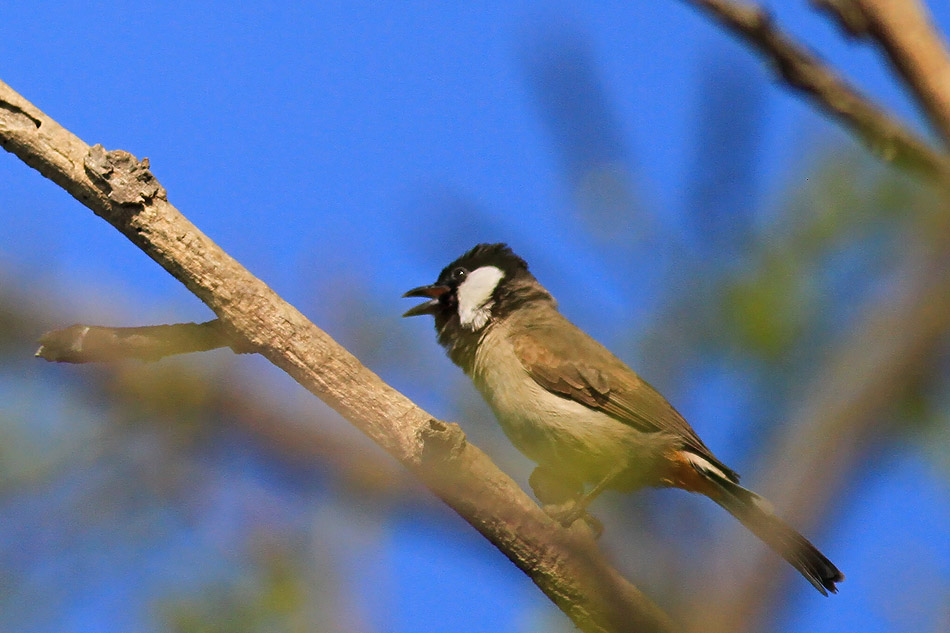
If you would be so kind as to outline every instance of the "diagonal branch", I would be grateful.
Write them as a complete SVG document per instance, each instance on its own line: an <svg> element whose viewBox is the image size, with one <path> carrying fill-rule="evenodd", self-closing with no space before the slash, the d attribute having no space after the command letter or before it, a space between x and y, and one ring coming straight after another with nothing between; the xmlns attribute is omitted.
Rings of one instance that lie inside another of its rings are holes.
<svg viewBox="0 0 950 633"><path fill-rule="evenodd" d="M941 182L950 181L950 160L869 100L823 63L813 54L775 27L766 11L755 5L740 4L727 0L683 0L707 13L715 20L755 48L773 64L776 71L788 85L806 94L817 107L826 112L857 134L873 153L904 168ZM880 0L885 4L892 0Z"/></svg>
<svg viewBox="0 0 950 633"><path fill-rule="evenodd" d="M562 529L476 447L468 443L458 426L437 420L387 384L205 236L167 201L166 193L142 161L123 151L106 152L101 146L89 147L0 81L0 145L55 182L121 232L183 284L216 313L229 340L240 342L241 349L258 352L323 400L417 475L425 484L515 563L584 631L672 631L673 625L664 613L612 568L581 525L571 530Z"/></svg>

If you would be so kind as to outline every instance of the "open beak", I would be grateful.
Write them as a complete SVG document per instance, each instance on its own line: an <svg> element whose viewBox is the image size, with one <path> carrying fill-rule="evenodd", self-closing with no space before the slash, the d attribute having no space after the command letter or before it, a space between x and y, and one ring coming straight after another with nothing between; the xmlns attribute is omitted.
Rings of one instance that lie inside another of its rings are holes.
<svg viewBox="0 0 950 633"><path fill-rule="evenodd" d="M402 297L428 297L431 299L406 311L402 316L407 317L429 314L433 314L439 310L440 306L439 298L451 290L448 286L437 284L423 286L415 288L405 293Z"/></svg>

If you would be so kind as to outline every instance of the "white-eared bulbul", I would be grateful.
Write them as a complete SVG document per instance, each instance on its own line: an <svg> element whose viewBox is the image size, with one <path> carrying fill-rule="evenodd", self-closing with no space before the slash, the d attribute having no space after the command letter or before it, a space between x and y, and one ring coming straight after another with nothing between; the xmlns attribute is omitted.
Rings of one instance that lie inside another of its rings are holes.
<svg viewBox="0 0 950 633"><path fill-rule="evenodd" d="M454 363L463 369L489 404L507 436L521 452L538 464L529 481L536 495L548 510L560 505L553 513L565 526L584 516L587 504L604 489L630 491L644 486L675 487L705 495L723 507L778 553L825 595L844 579L843 574L805 538L775 515L766 499L740 486L738 474L719 460L669 402L612 353L561 315L554 299L529 271L527 264L504 244L479 244L443 269L435 284L412 289L404 296L428 298L403 316L434 315L438 340ZM584 496L584 484L594 485Z"/></svg>

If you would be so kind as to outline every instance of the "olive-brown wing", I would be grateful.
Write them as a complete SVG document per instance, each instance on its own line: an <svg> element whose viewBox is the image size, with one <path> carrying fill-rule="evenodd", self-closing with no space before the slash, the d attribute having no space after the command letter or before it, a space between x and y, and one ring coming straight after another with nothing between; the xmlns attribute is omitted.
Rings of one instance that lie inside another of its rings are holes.
<svg viewBox="0 0 950 633"><path fill-rule="evenodd" d="M664 397L603 346L564 319L558 324L528 326L512 336L514 351L528 374L541 386L551 392L607 414L646 433L666 433L681 438L685 447L703 457L722 469L729 477L738 480L738 476L715 457L685 420Z"/></svg>

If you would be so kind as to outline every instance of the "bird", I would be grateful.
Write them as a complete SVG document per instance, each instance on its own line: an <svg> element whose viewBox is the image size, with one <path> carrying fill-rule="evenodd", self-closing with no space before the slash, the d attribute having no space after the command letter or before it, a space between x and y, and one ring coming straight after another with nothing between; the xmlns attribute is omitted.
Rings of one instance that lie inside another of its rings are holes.
<svg viewBox="0 0 950 633"><path fill-rule="evenodd" d="M470 377L515 447L536 464L528 482L543 508L567 528L580 518L589 519L599 536L600 523L586 513L587 505L605 490L629 492L646 487L672 487L707 496L730 513L795 568L822 594L834 593L845 575L810 542L776 515L769 501L739 484L739 475L714 455L688 423L662 395L610 351L563 316L550 292L529 272L528 264L504 243L478 244L442 269L435 283L411 289L402 296L427 299L402 316L433 315L438 341L452 361Z"/></svg>

